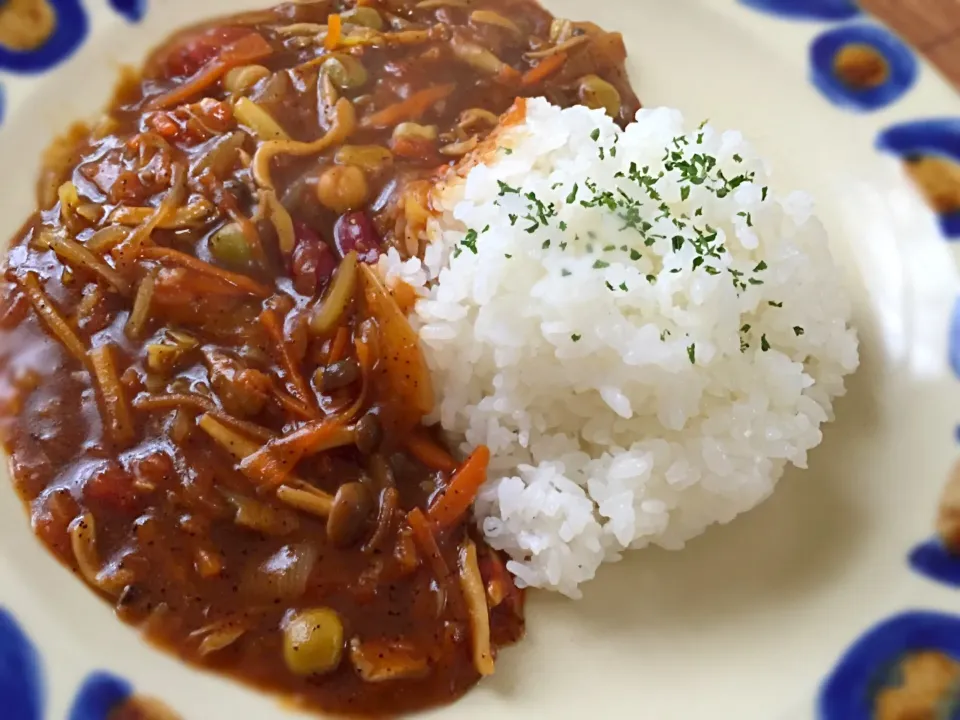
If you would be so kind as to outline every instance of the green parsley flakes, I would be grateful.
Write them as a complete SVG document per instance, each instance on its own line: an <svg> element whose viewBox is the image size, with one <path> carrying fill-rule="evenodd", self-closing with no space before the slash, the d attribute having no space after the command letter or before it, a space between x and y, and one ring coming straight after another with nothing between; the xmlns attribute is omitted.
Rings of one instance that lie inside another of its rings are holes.
<svg viewBox="0 0 960 720"><path fill-rule="evenodd" d="M468 249L475 254L478 252L476 244L478 236L477 230L469 229L460 244Z"/></svg>

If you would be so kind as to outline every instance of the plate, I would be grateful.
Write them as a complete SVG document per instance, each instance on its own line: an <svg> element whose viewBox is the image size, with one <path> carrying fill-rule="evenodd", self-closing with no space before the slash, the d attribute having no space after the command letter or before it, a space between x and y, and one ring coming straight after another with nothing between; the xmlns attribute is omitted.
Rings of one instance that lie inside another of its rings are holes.
<svg viewBox="0 0 960 720"><path fill-rule="evenodd" d="M807 470L790 470L770 501L727 526L715 527L680 552L644 550L603 569L578 603L534 591L529 597L527 639L502 654L495 677L434 717L627 717L645 719L830 720L869 717L868 689L879 673L905 651L935 644L960 661L958 570L935 542L913 552L932 536L939 497L958 455L960 346L960 324L953 318L960 282L953 236L960 235L960 183L954 162L960 159L960 101L938 74L874 20L844 0L593 0L587 14L578 0L550 0L545 4L555 13L624 32L633 82L646 106L664 104L741 131L771 160L779 187L811 190L854 299L863 362ZM304 717L273 698L180 663L149 646L54 560L34 538L7 478L1 478L0 495L0 695L11 720L105 718L112 704L134 692L160 698L186 719ZM170 32L195 20L263 5L266 0L110 0L56 0L61 21L47 43L32 53L0 52L3 117L0 142L5 178L0 196L0 235L10 238L33 207L33 177L45 144L73 120L93 114L106 102L121 63L135 63ZM836 81L843 51L854 46L884 55L887 74L859 89Z"/></svg>

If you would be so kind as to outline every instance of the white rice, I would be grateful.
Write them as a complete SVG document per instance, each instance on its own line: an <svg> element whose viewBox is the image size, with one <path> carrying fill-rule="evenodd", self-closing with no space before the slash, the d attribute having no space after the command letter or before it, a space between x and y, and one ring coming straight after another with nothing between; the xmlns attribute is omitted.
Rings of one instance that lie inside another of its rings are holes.
<svg viewBox="0 0 960 720"><path fill-rule="evenodd" d="M464 452L481 443L493 452L490 476L476 503L476 518L490 545L510 554L509 568L522 585L553 589L576 598L602 562L618 560L623 550L655 544L675 550L714 523L726 523L769 497L788 462L805 468L808 451L821 443L821 424L832 419L832 400L844 392L843 378L858 366L857 339L849 324L850 308L809 195L779 195L763 162L738 133L686 126L680 111L644 109L624 132L601 112L579 107L562 110L536 99L527 103L526 121L505 128L457 175L435 190L425 259L402 262L395 250L381 259L380 269L389 282L404 279L423 293L412 316L433 374L439 404L433 414ZM624 227L623 208L583 207L581 202L607 190L622 201L618 188L639 201L638 218L651 224L646 232ZM666 169L665 162L686 164L697 153L717 160L703 184L683 180L681 168ZM695 230L718 233L713 245L725 248L695 268ZM499 181L557 210L543 225L525 197L499 186ZM652 184L653 195L629 178L631 165ZM476 252L463 244L469 228L477 231ZM577 198L567 203L576 182Z"/></svg>

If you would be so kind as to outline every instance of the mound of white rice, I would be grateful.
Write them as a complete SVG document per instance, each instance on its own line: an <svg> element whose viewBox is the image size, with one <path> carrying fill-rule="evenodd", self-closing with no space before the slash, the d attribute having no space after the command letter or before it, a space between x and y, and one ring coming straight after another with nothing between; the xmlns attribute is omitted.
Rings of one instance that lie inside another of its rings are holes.
<svg viewBox="0 0 960 720"><path fill-rule="evenodd" d="M821 424L832 419L832 399L844 392L843 377L858 366L857 339L849 325L850 307L808 195L778 195L763 162L738 133L686 125L680 112L667 109L643 110L624 132L601 112L579 107L562 110L540 99L526 104L526 120L504 127L434 193L426 259L402 261L394 250L380 261L388 283L400 278L423 290L412 320L419 331L440 400L434 416L464 450L486 443L493 454L490 477L476 504L477 519L490 545L510 554L509 568L523 585L554 589L574 597L602 562L617 560L624 549L655 544L676 550L713 523L724 523L768 498L788 462L804 468L808 451L821 442Z"/></svg>

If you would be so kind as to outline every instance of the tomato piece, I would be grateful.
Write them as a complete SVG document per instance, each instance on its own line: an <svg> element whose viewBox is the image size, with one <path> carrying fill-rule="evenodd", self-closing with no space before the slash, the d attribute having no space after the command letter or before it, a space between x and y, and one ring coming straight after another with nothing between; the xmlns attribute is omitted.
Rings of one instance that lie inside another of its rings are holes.
<svg viewBox="0 0 960 720"><path fill-rule="evenodd" d="M131 167L133 161L127 160L119 149L109 151L101 160L83 165L79 168L80 174L93 183L108 196L111 203L118 204L140 205L161 188L146 185L141 178Z"/></svg>
<svg viewBox="0 0 960 720"><path fill-rule="evenodd" d="M222 48L243 37L254 34L249 28L230 26L207 29L198 34L186 37L183 42L157 61L161 77L168 79L193 75L211 60L219 56Z"/></svg>
<svg viewBox="0 0 960 720"><path fill-rule="evenodd" d="M87 502L103 504L115 510L123 512L135 512L138 505L138 497L133 487L133 476L118 464L111 462L87 479L83 486L83 496Z"/></svg>
<svg viewBox="0 0 960 720"><path fill-rule="evenodd" d="M201 143L212 137L211 133L222 134L233 127L233 111L229 104L210 98L205 98L199 102L182 106L170 111L159 111L146 116L145 123L148 128L156 132L169 141L178 142L191 146Z"/></svg>
<svg viewBox="0 0 960 720"><path fill-rule="evenodd" d="M219 81L228 70L237 66L259 61L271 55L274 48L257 32L251 32L242 37L220 47L215 56L198 71L163 94L152 97L145 107L149 109L165 109L182 104L191 98L203 92Z"/></svg>
<svg viewBox="0 0 960 720"><path fill-rule="evenodd" d="M80 511L78 504L71 496L69 491L63 487L46 493L35 501L32 514L32 522L35 533L59 556L72 559L72 553L67 526Z"/></svg>
<svg viewBox="0 0 960 720"><path fill-rule="evenodd" d="M436 156L436 143L432 140L424 138L417 138L401 137L391 141L390 145L394 155L410 159L425 161Z"/></svg>

